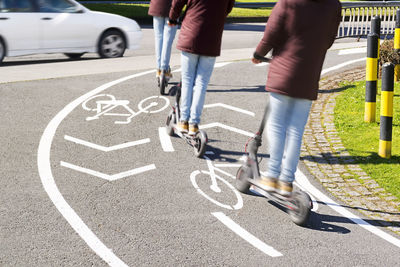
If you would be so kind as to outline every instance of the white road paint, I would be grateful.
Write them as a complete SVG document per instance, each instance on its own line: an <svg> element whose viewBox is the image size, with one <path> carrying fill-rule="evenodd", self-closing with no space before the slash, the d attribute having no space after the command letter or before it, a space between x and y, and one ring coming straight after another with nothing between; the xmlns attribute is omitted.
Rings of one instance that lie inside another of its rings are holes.
<svg viewBox="0 0 400 267"><path fill-rule="evenodd" d="M204 105L204 108L211 108L220 107L234 111L238 112L251 116L255 117L255 113L250 111L239 108L229 105L222 103L215 103L213 104L208 104Z"/></svg>
<svg viewBox="0 0 400 267"><path fill-rule="evenodd" d="M143 144L151 142L149 138L143 139L136 141L128 142L112 146L107 147L96 144L80 139L66 135L64 137L65 140L69 141L91 148L105 152L108 152L117 150L125 148Z"/></svg>
<svg viewBox="0 0 400 267"><path fill-rule="evenodd" d="M266 244L243 228L228 217L223 213L221 212L213 212L212 215L214 216L227 227L239 236L259 250L268 255L272 257L277 257L284 256L280 252L273 248L273 247Z"/></svg>
<svg viewBox="0 0 400 267"><path fill-rule="evenodd" d="M232 63L233 62L217 62L219 63L215 63L214 68L218 68L223 67Z"/></svg>
<svg viewBox="0 0 400 267"><path fill-rule="evenodd" d="M255 65L257 67L261 67L269 65L270 63L267 62L263 62Z"/></svg>
<svg viewBox="0 0 400 267"><path fill-rule="evenodd" d="M171 139L167 132L167 128L165 127L159 127L158 132L159 130L159 136L161 145L164 152L173 152L175 151L173 147Z"/></svg>
<svg viewBox="0 0 400 267"><path fill-rule="evenodd" d="M367 52L367 47L359 47L361 48L357 48L347 49L339 50L338 55L342 55L359 54L363 53L366 54Z"/></svg>
<svg viewBox="0 0 400 267"><path fill-rule="evenodd" d="M146 75L155 72L154 70L136 74L121 78L103 85L87 93L76 99L61 110L50 122L47 126L40 140L37 157L38 170L43 186L49 197L59 211L71 226L78 234L98 256L102 258L105 262L111 266L127 266L124 262L115 255L87 226L78 215L66 201L60 192L55 182L52 172L50 158L50 152L52 143L57 129L64 119L78 106L84 101L90 97L95 95L115 85L131 79Z"/></svg>
<svg viewBox="0 0 400 267"><path fill-rule="evenodd" d="M130 170L123 172L111 175L105 174L98 171L93 170L75 165L67 162L61 161L60 160L60 165L67 168L83 173L84 173L100 178L110 181L114 181L120 179L130 176L156 169L156 166L153 164L148 165Z"/></svg>
<svg viewBox="0 0 400 267"><path fill-rule="evenodd" d="M345 62L329 68L322 70L321 75L324 75L329 72L345 67L345 66L353 64L358 62L365 61L366 61L366 57L358 59L357 59Z"/></svg>
<svg viewBox="0 0 400 267"><path fill-rule="evenodd" d="M235 195L238 201L235 205L232 205L224 204L214 199L208 195L199 187L197 183L196 178L200 174L202 173L209 177L207 177L207 179L211 179L212 174L208 171L202 171L196 170L191 173L190 177L192 184L199 194L206 198L207 199L211 202L220 207L223 208L230 210L237 210L242 208L243 206L243 200L240 194L231 184L221 177L217 175L214 176L216 180L218 180L225 184Z"/></svg>
<svg viewBox="0 0 400 267"><path fill-rule="evenodd" d="M254 133L253 133L243 130L233 127L217 122L213 122L215 123L211 123L202 125L199 126L200 129L206 129L211 128L218 127L235 132L246 136L253 137L254 137Z"/></svg>
<svg viewBox="0 0 400 267"><path fill-rule="evenodd" d="M390 235L376 227L370 224L364 220L357 216L352 213L345 208L340 205L314 187L308 180L306 176L298 169L295 175L297 182L299 182L306 190L340 214L372 233L378 236L396 246L400 248L400 240Z"/></svg>

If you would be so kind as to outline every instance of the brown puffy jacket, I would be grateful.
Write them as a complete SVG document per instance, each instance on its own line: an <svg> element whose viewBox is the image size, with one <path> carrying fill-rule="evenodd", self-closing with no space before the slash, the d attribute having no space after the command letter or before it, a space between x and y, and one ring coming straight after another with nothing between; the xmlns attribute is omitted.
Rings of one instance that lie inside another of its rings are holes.
<svg viewBox="0 0 400 267"><path fill-rule="evenodd" d="M318 85L321 71L327 49L331 46L334 41L340 21L341 15L341 3L337 0L279 0L272 11L266 26L263 38L256 49L256 53L261 56L265 56L273 48L273 59L269 68L266 90L294 97L316 100L318 92Z"/></svg>
<svg viewBox="0 0 400 267"><path fill-rule="evenodd" d="M168 17L172 1L173 0L151 0L148 12L149 15L159 17Z"/></svg>
<svg viewBox="0 0 400 267"><path fill-rule="evenodd" d="M179 50L200 55L216 57L220 55L222 35L226 17L232 9L234 4L234 0L173 0L169 17L172 20L177 20L179 17L185 4L187 5L185 19L183 20L178 40L177 47Z"/></svg>

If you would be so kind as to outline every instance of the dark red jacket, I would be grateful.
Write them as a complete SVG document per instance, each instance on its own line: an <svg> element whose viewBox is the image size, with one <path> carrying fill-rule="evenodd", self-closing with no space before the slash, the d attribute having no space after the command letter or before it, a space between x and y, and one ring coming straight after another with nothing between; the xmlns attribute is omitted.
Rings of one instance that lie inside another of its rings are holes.
<svg viewBox="0 0 400 267"><path fill-rule="evenodd" d="M341 16L341 3L337 0L279 0L273 9L266 26L263 38L255 50L258 55L264 56L273 48L273 59L269 68L266 90L298 98L303 98L313 100L317 99L319 78L326 52L328 48L333 44L336 35Z"/></svg>
<svg viewBox="0 0 400 267"><path fill-rule="evenodd" d="M185 4L187 5L186 14L181 27L178 40L177 47L179 50L200 55L216 57L220 55L222 35L226 17L232 9L234 4L234 0L173 0L169 17L172 20L177 20L179 17Z"/></svg>
<svg viewBox="0 0 400 267"><path fill-rule="evenodd" d="M169 17L169 13L171 6L172 0L151 0L148 12L149 15L159 17L164 17L168 18Z"/></svg>

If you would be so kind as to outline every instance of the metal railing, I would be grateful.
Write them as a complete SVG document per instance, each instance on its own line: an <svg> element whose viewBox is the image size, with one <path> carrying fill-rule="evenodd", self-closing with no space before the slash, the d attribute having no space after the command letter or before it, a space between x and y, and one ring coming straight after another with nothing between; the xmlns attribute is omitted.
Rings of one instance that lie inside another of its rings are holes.
<svg viewBox="0 0 400 267"><path fill-rule="evenodd" d="M396 11L400 6L400 2L395 1L381 2L373 1L375 2L352 2L342 3L342 18L337 35L337 38L366 36L371 30L371 21L374 16L379 16L381 19L381 35L390 36L394 34L396 17Z"/></svg>

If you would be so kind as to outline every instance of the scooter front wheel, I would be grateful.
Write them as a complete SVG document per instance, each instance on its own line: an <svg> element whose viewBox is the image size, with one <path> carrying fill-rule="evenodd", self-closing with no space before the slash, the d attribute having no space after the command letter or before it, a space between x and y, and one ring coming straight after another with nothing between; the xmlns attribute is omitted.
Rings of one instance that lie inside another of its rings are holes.
<svg viewBox="0 0 400 267"><path fill-rule="evenodd" d="M165 88L167 87L168 83L165 76L164 72L162 72L160 76L160 93L161 95L165 95Z"/></svg>
<svg viewBox="0 0 400 267"><path fill-rule="evenodd" d="M311 206L312 201L308 194L302 191L295 191L297 192L293 192L292 202L294 205L293 209L289 209L288 212L292 221L296 224L300 226L304 226L308 221L311 211Z"/></svg>
<svg viewBox="0 0 400 267"><path fill-rule="evenodd" d="M199 130L196 134L194 138L195 138L194 152L195 156L199 158L203 157L204 154L206 150L206 146L208 141L207 133L202 130Z"/></svg>
<svg viewBox="0 0 400 267"><path fill-rule="evenodd" d="M238 169L236 176L235 186L237 190L243 193L247 193L248 192L251 185L247 180L248 178L252 178L251 170L249 168L242 166Z"/></svg>
<svg viewBox="0 0 400 267"><path fill-rule="evenodd" d="M173 136L174 135L174 131L173 124L176 124L176 115L174 111L171 111L169 115L168 116L166 124L167 129L167 133L169 136Z"/></svg>

